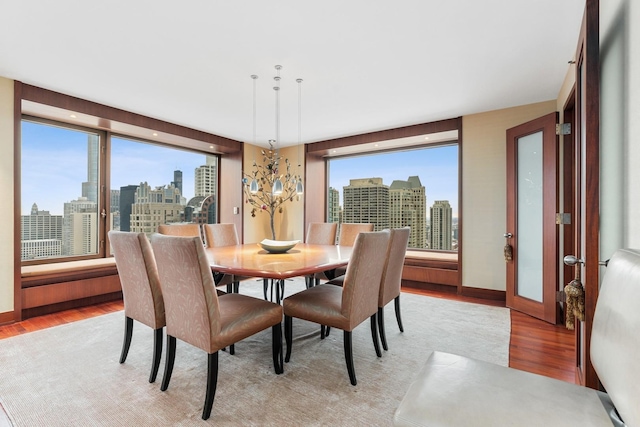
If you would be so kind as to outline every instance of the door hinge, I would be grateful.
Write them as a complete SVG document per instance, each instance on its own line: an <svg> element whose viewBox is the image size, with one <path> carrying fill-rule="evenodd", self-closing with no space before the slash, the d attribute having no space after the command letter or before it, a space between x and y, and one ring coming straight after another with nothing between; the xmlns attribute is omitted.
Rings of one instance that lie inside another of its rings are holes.
<svg viewBox="0 0 640 427"><path fill-rule="evenodd" d="M571 124L569 123L562 123L560 124L556 124L556 135L570 135L571 133Z"/></svg>
<svg viewBox="0 0 640 427"><path fill-rule="evenodd" d="M555 221L557 225L566 225L571 224L571 214L569 213L556 213L556 221Z"/></svg>
<svg viewBox="0 0 640 427"><path fill-rule="evenodd" d="M561 291L556 291L556 302L564 302L565 298L564 290L559 290Z"/></svg>

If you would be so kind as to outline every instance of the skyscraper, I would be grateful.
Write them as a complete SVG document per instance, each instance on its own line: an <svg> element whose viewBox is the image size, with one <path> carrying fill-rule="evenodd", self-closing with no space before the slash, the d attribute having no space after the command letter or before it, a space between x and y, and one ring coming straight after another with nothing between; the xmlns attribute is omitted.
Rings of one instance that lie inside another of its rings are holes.
<svg viewBox="0 0 640 427"><path fill-rule="evenodd" d="M51 215L49 211L40 211L36 203L33 203L30 215L21 215L21 260L61 256L62 240L63 215Z"/></svg>
<svg viewBox="0 0 640 427"><path fill-rule="evenodd" d="M340 223L340 213L339 196L339 192L336 188L329 187L328 194L328 222L333 223Z"/></svg>
<svg viewBox="0 0 640 427"><path fill-rule="evenodd" d="M143 232L149 236L157 230L158 225L163 224L181 221L181 216L184 206L180 204L182 198L178 189L173 185L157 187L153 190L148 183L145 182L140 184L135 193L135 202L131 205L130 226L130 231L135 232Z"/></svg>
<svg viewBox="0 0 640 427"><path fill-rule="evenodd" d="M63 237L62 254L70 256L92 254L97 253L98 249L97 234L97 203L89 200L85 197L81 197L76 200L64 203Z"/></svg>
<svg viewBox="0 0 640 427"><path fill-rule="evenodd" d="M213 195L217 197L217 172L218 160L217 156L208 156L206 158L206 165L203 165L195 169L195 197L199 196L206 197L210 195Z"/></svg>
<svg viewBox="0 0 640 427"><path fill-rule="evenodd" d="M129 186L120 187L119 205L120 219L120 231L131 231L130 226L131 207L135 201L135 195L138 185L127 185Z"/></svg>
<svg viewBox="0 0 640 427"><path fill-rule="evenodd" d="M180 192L180 194L183 194L182 181L183 176L182 171L178 170L174 170L174 180L172 183Z"/></svg>
<svg viewBox="0 0 640 427"><path fill-rule="evenodd" d="M452 250L452 209L448 201L444 200L445 201L435 201L430 210L430 226L431 230L430 239L430 247L433 249L448 250Z"/></svg>
<svg viewBox="0 0 640 427"><path fill-rule="evenodd" d="M83 197L90 201L98 203L98 175L99 153L99 136L95 134L87 134L87 181L82 183L82 197Z"/></svg>
<svg viewBox="0 0 640 427"><path fill-rule="evenodd" d="M394 180L389 188L390 204L390 211L389 215L390 227L394 228L398 228L407 226L411 227L411 231L408 246L412 248L427 248L426 218L427 202L425 189L418 176L410 176L407 181L398 180Z"/></svg>
<svg viewBox="0 0 640 427"><path fill-rule="evenodd" d="M365 178L363 179L354 179L350 180L350 185L343 187L343 223L373 223L375 231L389 228L389 187L382 183L382 178Z"/></svg>

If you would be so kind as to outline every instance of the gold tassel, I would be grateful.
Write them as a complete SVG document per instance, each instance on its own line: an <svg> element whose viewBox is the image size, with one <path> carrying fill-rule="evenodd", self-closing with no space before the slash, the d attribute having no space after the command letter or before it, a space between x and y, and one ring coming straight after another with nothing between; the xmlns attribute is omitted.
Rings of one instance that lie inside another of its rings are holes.
<svg viewBox="0 0 640 427"><path fill-rule="evenodd" d="M506 244L504 248L504 254L505 262L508 262L513 260L513 249L511 245L510 244Z"/></svg>
<svg viewBox="0 0 640 427"><path fill-rule="evenodd" d="M565 324L567 329L571 330L575 330L575 321L576 317L579 321L584 321L585 300L584 289L581 283L578 279L574 279L569 284L565 286L564 290L566 298L565 317Z"/></svg>

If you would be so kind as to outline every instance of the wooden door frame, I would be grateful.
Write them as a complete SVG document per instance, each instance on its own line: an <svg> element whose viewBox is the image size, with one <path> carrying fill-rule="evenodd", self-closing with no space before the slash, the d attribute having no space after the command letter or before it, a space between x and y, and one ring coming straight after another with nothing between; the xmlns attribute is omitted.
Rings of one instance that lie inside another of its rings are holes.
<svg viewBox="0 0 640 427"><path fill-rule="evenodd" d="M599 180L600 169L599 138L600 131L599 120L600 111L599 82L599 0L587 0L576 52L576 129L578 144L584 136L585 150L579 154L584 157L587 172L585 180L584 244L584 252L579 255L584 259L583 280L585 291L585 300L584 345L585 351L582 362L576 369L577 381L585 386L596 389L599 387L599 380L591 362L589 351L591 343L591 333L596 304L599 291L599 206L600 202L599 193L600 189ZM582 77L580 72L583 66L587 77L584 86L584 95L581 91ZM577 332L576 353L580 352L579 335ZM577 229L577 237L581 230Z"/></svg>

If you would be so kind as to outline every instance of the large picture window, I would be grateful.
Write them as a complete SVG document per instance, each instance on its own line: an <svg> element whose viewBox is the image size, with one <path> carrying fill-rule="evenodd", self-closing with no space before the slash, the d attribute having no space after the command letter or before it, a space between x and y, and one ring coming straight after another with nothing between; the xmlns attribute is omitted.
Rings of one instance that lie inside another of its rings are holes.
<svg viewBox="0 0 640 427"><path fill-rule="evenodd" d="M159 224L184 222L217 223L218 171L218 156L123 137L96 130L76 127L65 124L26 117L22 120L21 139L21 260L28 263L46 262L97 257L108 255L104 247L108 230L143 232L150 235L156 231Z"/></svg>
<svg viewBox="0 0 640 427"><path fill-rule="evenodd" d="M456 141L444 144L379 153L332 158L328 159L328 221L342 223L373 223L375 230L411 226L409 248L448 251L458 251L458 145Z"/></svg>

